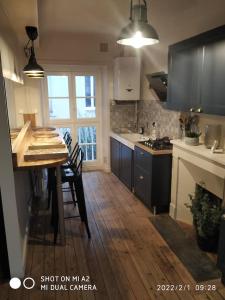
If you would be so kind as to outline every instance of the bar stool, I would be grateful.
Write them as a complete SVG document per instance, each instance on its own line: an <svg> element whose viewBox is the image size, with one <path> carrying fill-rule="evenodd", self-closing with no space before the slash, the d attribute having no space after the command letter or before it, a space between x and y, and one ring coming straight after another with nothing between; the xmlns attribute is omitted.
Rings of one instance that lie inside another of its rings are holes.
<svg viewBox="0 0 225 300"><path fill-rule="evenodd" d="M76 162L68 168L62 168L62 184L68 183L70 192L71 192L74 205L77 203L78 207L79 215L75 215L64 218L66 219L80 217L82 222L84 222L88 236L88 238L91 238L88 222L84 193L82 177L82 166L84 155L80 147L77 152ZM53 199L52 200L52 223L54 227L54 243L56 243L58 232L58 211L57 206L56 179L54 175L54 183L52 195ZM76 199L74 198L76 194Z"/></svg>
<svg viewBox="0 0 225 300"><path fill-rule="evenodd" d="M67 131L66 131L63 137L69 151L69 155L68 162L61 166L63 167L70 167L73 162L76 155L76 152L78 148L78 141L75 145L72 151L71 150L72 139L70 133ZM47 209L51 208L50 207L51 196L53 188L52 189L53 183L52 178L53 178L55 170L54 168L48 168L47 172L48 174L48 180L47 184L48 194L48 202Z"/></svg>

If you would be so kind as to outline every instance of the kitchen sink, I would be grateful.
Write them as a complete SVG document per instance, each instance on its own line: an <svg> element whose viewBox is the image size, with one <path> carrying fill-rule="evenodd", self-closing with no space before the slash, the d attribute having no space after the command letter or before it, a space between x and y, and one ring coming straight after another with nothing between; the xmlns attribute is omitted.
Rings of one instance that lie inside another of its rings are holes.
<svg viewBox="0 0 225 300"><path fill-rule="evenodd" d="M145 141L146 141L150 138L147 136L145 136L141 134L135 133L123 133L125 134L120 134L121 137L128 140L132 142Z"/></svg>

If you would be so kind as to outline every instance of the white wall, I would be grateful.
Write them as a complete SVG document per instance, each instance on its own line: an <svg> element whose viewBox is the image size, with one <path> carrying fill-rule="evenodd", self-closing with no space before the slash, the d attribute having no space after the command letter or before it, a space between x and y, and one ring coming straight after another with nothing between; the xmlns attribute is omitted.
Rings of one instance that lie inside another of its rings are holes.
<svg viewBox="0 0 225 300"><path fill-rule="evenodd" d="M2 200L3 211L5 227L10 270L11 276L23 277L25 269L26 235L28 218L27 211L27 201L22 193L29 193L29 186L20 183L27 183L27 182L24 176L19 177L19 184L18 181L18 176L14 174L12 162L11 145L9 131L9 120L11 126L14 127L16 122L14 95L14 84L9 79L18 79L14 73L14 69L20 64L20 54L22 50L18 45L16 37L11 29L6 16L0 7L0 53L1 57L0 62L0 129L0 185ZM5 85L4 78L3 79L1 60L4 68L4 75L8 78ZM6 93L5 87L7 88L8 104L6 98ZM8 112L7 105L10 111Z"/></svg>
<svg viewBox="0 0 225 300"><path fill-rule="evenodd" d="M39 79L32 79L25 77L24 78L24 85L16 85L14 90L15 96L16 121L17 127L20 127L24 125L23 116L23 112L24 114L29 113L36 113L36 122L37 126L41 126L43 122L42 114L41 99L41 80Z"/></svg>

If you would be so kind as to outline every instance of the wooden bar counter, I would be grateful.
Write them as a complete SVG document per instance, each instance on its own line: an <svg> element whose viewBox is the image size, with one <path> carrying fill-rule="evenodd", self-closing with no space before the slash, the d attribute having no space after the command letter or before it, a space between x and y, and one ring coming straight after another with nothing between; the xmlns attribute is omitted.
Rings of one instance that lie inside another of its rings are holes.
<svg viewBox="0 0 225 300"><path fill-rule="evenodd" d="M68 150L65 144L61 135L57 132L55 128L37 128L32 128L29 120L21 130L12 130L11 133L12 153L13 165L15 170L26 170L50 168L56 168L57 192L58 209L59 219L59 229L60 235L61 245L65 245L65 234L64 217L63 196L61 182L61 171L60 166L67 161L68 157ZM55 147L53 140L56 135L57 140Z"/></svg>

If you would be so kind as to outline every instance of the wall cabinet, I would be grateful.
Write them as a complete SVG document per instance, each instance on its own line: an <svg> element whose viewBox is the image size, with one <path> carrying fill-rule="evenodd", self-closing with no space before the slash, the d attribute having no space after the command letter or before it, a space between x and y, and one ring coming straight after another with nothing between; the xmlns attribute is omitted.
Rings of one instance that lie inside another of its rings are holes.
<svg viewBox="0 0 225 300"><path fill-rule="evenodd" d="M168 154L162 155L153 155L147 152L136 146L135 145L134 158L134 192L147 207L150 208L153 213L167 212L169 211L170 199L171 173L172 155Z"/></svg>
<svg viewBox="0 0 225 300"><path fill-rule="evenodd" d="M174 110L185 111L204 112L202 113L224 115L225 113L225 86L223 82L223 79L225 75L225 26L220 27L215 29L178 43L169 47L169 60L168 83L167 107Z"/></svg>
<svg viewBox="0 0 225 300"><path fill-rule="evenodd" d="M115 139L111 137L110 140L111 160L111 170L127 187L131 190L132 190L133 184L133 150L126 146L121 143Z"/></svg>

